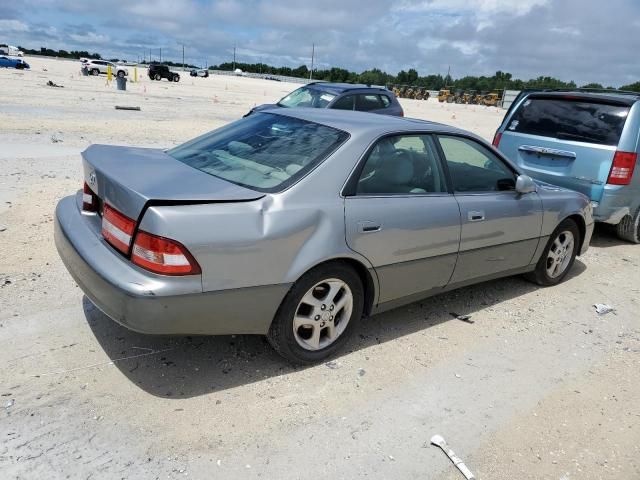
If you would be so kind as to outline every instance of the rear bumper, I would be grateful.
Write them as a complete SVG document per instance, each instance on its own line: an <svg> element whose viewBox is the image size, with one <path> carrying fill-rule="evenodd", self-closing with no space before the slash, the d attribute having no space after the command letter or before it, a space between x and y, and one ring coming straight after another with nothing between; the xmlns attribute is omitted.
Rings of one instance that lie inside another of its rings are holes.
<svg viewBox="0 0 640 480"><path fill-rule="evenodd" d="M632 185L628 186L606 185L599 202L594 207L594 217L595 221L617 225L621 221L623 217L630 214L636 210L640 201L637 190L635 192Z"/></svg>
<svg viewBox="0 0 640 480"><path fill-rule="evenodd" d="M81 213L77 198L70 196L61 200L56 209L54 238L59 254L69 272L88 298L108 316L129 329L143 333L160 334L266 334L277 309L291 285L275 285L209 292L202 292L200 276L171 277L153 274L135 266L105 243L92 224L96 219Z"/></svg>

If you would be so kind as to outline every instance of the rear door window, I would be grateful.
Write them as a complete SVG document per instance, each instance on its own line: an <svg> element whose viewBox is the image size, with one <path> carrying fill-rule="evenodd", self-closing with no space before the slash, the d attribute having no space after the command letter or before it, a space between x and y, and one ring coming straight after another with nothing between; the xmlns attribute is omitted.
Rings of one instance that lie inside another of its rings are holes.
<svg viewBox="0 0 640 480"><path fill-rule="evenodd" d="M510 131L567 140L579 141L604 145L617 146L630 108L625 106L602 103L595 103L583 100L544 98L528 98L516 112L506 127L506 131Z"/></svg>
<svg viewBox="0 0 640 480"><path fill-rule="evenodd" d="M378 95L374 94L360 94L356 96L356 110L361 111L369 111L384 108L381 100Z"/></svg>
<svg viewBox="0 0 640 480"><path fill-rule="evenodd" d="M337 100L336 101L331 108L335 109L348 110L354 110L354 101L355 95L348 95L343 97L342 97Z"/></svg>
<svg viewBox="0 0 640 480"><path fill-rule="evenodd" d="M385 95L379 95L380 98L384 107L385 108L389 107L391 103L390 98Z"/></svg>

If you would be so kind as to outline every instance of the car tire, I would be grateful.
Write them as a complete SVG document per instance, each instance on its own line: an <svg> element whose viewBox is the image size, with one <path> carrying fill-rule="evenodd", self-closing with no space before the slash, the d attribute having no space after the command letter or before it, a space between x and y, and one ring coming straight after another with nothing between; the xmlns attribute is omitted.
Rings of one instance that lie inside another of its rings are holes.
<svg viewBox="0 0 640 480"><path fill-rule="evenodd" d="M346 264L338 262L319 266L303 275L291 288L282 302L274 318L267 336L269 342L277 352L289 361L296 364L309 364L321 361L331 356L343 347L357 326L363 314L364 302L364 289L361 279L355 270ZM300 321L298 329L293 326Z"/></svg>
<svg viewBox="0 0 640 480"><path fill-rule="evenodd" d="M161 78L160 74L155 74L154 78L156 81L160 81L161 79Z"/></svg>
<svg viewBox="0 0 640 480"><path fill-rule="evenodd" d="M121 70L117 72L117 76L121 78L123 78L125 76L125 72Z"/></svg>
<svg viewBox="0 0 640 480"><path fill-rule="evenodd" d="M627 215L620 221L616 227L616 232L619 238L626 241L636 244L640 244L640 207L634 215Z"/></svg>
<svg viewBox="0 0 640 480"><path fill-rule="evenodd" d="M91 74L94 76L98 76L100 73L99 69L95 68L91 70Z"/></svg>
<svg viewBox="0 0 640 480"><path fill-rule="evenodd" d="M180 77L178 76L180 75L174 75L173 77L173 81L177 83L178 82L179 82Z"/></svg>
<svg viewBox="0 0 640 480"><path fill-rule="evenodd" d="M552 286L561 283L571 269L573 265L581 243L580 232L575 221L571 219L564 219L553 232L539 260L536 265L535 270L525 275L527 279L542 286ZM572 243L569 250L568 242Z"/></svg>

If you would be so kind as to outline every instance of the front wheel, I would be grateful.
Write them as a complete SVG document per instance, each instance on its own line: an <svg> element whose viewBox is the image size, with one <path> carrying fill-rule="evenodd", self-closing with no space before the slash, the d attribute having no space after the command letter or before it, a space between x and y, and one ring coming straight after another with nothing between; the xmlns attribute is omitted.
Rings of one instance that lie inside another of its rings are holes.
<svg viewBox="0 0 640 480"><path fill-rule="evenodd" d="M117 72L117 76L121 78L123 78L125 76L125 72L121 70Z"/></svg>
<svg viewBox="0 0 640 480"><path fill-rule="evenodd" d="M580 245L580 232L574 220L566 219L558 226L551 236L538 262L534 271L526 275L526 278L542 286L550 286L555 285L563 281L573 265Z"/></svg>
<svg viewBox="0 0 640 480"><path fill-rule="evenodd" d="M91 71L92 75L97 76L98 76L100 72L99 69L92 69Z"/></svg>
<svg viewBox="0 0 640 480"><path fill-rule="evenodd" d="M173 81L175 82L179 82L179 77L178 75L174 75L173 77Z"/></svg>
<svg viewBox="0 0 640 480"><path fill-rule="evenodd" d="M291 362L299 364L307 364L321 361L338 351L346 342L362 316L364 304L364 292L362 282L358 274L350 266L340 263L321 266L308 272L295 283L284 299L277 312L267 335L267 339L277 352Z"/></svg>
<svg viewBox="0 0 640 480"><path fill-rule="evenodd" d="M161 79L161 78L160 74L155 74L154 78L156 81L160 81Z"/></svg>
<svg viewBox="0 0 640 480"><path fill-rule="evenodd" d="M636 244L640 244L640 207L634 215L626 215L616 227L617 236L622 239Z"/></svg>

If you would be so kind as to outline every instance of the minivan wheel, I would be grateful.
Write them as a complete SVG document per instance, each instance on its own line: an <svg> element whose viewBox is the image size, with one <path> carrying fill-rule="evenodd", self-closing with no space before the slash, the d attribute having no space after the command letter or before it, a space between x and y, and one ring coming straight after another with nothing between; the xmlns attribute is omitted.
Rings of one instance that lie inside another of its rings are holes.
<svg viewBox="0 0 640 480"><path fill-rule="evenodd" d="M332 355L344 345L356 327L363 313L364 299L364 289L359 275L349 266L341 263L333 263L318 267L308 272L295 283L284 299L275 316L267 336L268 341L278 353L293 363L307 364L321 361Z"/></svg>
<svg viewBox="0 0 640 480"><path fill-rule="evenodd" d="M636 244L640 244L640 207L634 215L626 215L619 223L616 227L617 236L622 239Z"/></svg>
<svg viewBox="0 0 640 480"><path fill-rule="evenodd" d="M580 243L580 232L574 220L566 219L559 225L550 237L549 241L538 262L534 271L525 275L526 278L542 286L551 286L562 282L573 266L578 250Z"/></svg>

